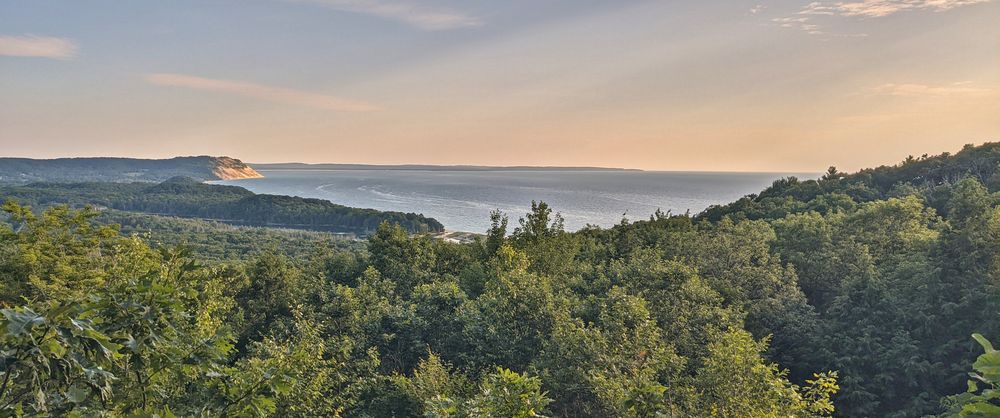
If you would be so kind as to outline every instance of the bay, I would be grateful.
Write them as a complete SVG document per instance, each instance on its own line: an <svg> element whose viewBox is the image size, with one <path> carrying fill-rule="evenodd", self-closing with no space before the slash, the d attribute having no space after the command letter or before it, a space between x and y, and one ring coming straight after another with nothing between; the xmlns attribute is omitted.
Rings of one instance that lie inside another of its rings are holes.
<svg viewBox="0 0 1000 418"><path fill-rule="evenodd" d="M623 217L634 220L647 218L657 210L695 214L714 204L729 203L747 194L760 192L777 179L793 175L801 179L817 178L818 174L808 173L667 172L614 170L515 170L495 169L483 170L319 169L258 169L264 178L212 182L243 187L257 193L274 194L326 199L341 205L381 210L420 213L442 222L448 230L482 233L489 227L489 213L497 208L510 215L512 227L518 224L516 220L529 210L532 201L544 201L563 216L567 230L576 230L588 225L609 227L620 222Z"/></svg>

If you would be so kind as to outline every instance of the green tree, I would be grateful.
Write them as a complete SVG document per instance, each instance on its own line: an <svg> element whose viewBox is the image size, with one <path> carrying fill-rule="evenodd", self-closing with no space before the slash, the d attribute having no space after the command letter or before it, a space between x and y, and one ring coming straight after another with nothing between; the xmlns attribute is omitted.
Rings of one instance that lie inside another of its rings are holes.
<svg viewBox="0 0 1000 418"><path fill-rule="evenodd" d="M478 393L463 401L439 395L428 401L426 417L456 418L473 417L498 418L544 418L546 407L551 401L541 390L541 382L538 378L522 375L504 368L498 368L495 372L484 376L479 386Z"/></svg>
<svg viewBox="0 0 1000 418"><path fill-rule="evenodd" d="M973 338L980 344L984 351L976 360L972 368L976 371L968 374L972 378L967 381L968 389L966 393L950 396L943 399L942 403L948 410L939 417L968 417L991 418L1000 417L1000 351L994 349L990 341L979 334L973 334Z"/></svg>
<svg viewBox="0 0 1000 418"><path fill-rule="evenodd" d="M547 387L552 389L556 402L551 408L564 416L609 416L632 417L644 416L644 408L654 405L665 410L671 409L670 395L638 401L636 397L643 395L651 388L664 387L661 382L671 382L679 376L684 365L682 360L664 340L642 297L628 295L622 288L614 288L601 306L597 323L588 326L577 320L560 321L543 351L534 365Z"/></svg>
<svg viewBox="0 0 1000 418"><path fill-rule="evenodd" d="M835 411L829 397L840 390L836 383L836 373L818 374L802 388L789 382L786 378L786 371L780 370L777 365L766 363L760 355L766 350L766 342L755 342L748 332L732 331L721 335L707 347L709 354L695 376L696 397L691 415L727 417L777 417L782 416L815 417L829 416Z"/></svg>
<svg viewBox="0 0 1000 418"><path fill-rule="evenodd" d="M572 267L574 259L579 250L579 244L575 237L564 230L563 219L557 212L554 216L550 207L544 202L533 202L531 206L531 211L519 220L520 227L515 228L511 236L511 240L516 248L524 252L529 258L531 262L529 270L533 272L553 277L559 277L569 271Z"/></svg>
<svg viewBox="0 0 1000 418"><path fill-rule="evenodd" d="M518 370L525 370L548 337L562 312L561 302L554 292L550 280L545 277L524 271L524 256L515 250L505 247L499 253L508 255L497 259L507 259L509 271L503 271L486 283L486 290L479 297L464 304L458 311L457 316L463 327L464 342L471 349L464 353L460 363L475 371L499 365Z"/></svg>
<svg viewBox="0 0 1000 418"><path fill-rule="evenodd" d="M369 239L368 248L371 264L384 277L396 283L396 292L405 297L416 285L430 282L436 261L436 257L431 244L426 238L419 238L411 239L403 228L398 225L383 222Z"/></svg>

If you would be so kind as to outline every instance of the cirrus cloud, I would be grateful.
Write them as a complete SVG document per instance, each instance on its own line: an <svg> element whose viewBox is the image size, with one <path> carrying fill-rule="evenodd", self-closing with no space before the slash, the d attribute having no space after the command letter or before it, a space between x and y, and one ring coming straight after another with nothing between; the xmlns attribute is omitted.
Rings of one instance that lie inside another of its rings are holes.
<svg viewBox="0 0 1000 418"><path fill-rule="evenodd" d="M0 36L0 55L7 56L30 57L39 57L57 59L69 59L76 56L78 48L76 44L71 40L64 38L36 36L34 35L24 35L22 36Z"/></svg>
<svg viewBox="0 0 1000 418"><path fill-rule="evenodd" d="M381 18L405 23L423 30L433 31L450 30L482 26L482 21L475 17L448 10L423 7L407 2L388 2L381 0L285 0L290 2L315 4L338 10L373 15Z"/></svg>
<svg viewBox="0 0 1000 418"><path fill-rule="evenodd" d="M802 15L829 15L855 17L882 17L906 11L923 10L944 11L963 6L989 2L993 0L864 0L851 2L814 2L809 4L798 13Z"/></svg>
<svg viewBox="0 0 1000 418"><path fill-rule="evenodd" d="M269 102L293 105L331 111L346 112L367 112L379 110L377 106L368 103L340 98L327 95L298 90L239 81L206 78L190 75L166 73L146 74L145 80L152 84L164 86L181 87L198 90L227 93Z"/></svg>
<svg viewBox="0 0 1000 418"><path fill-rule="evenodd" d="M900 96L906 97L929 96L943 97L948 96L984 96L992 94L995 90L975 85L969 82L961 82L951 84L937 85L906 83L899 84L895 83L887 83L872 88L870 92L877 95Z"/></svg>
<svg viewBox="0 0 1000 418"><path fill-rule="evenodd" d="M861 0L859 1L835 2L826 2L820 1L809 3L792 16L776 18L771 21L782 27L788 27L797 28L813 35L828 35L816 22L816 18L827 17L860 18L860 19L879 18L910 11L930 11L941 12L965 6L990 2L994 0ZM850 36L864 36L863 34L849 35Z"/></svg>

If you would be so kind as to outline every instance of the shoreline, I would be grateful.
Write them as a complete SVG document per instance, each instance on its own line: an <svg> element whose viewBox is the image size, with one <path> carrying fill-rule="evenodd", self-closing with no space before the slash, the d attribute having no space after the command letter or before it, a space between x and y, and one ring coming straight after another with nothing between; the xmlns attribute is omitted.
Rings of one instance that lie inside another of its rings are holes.
<svg viewBox="0 0 1000 418"><path fill-rule="evenodd" d="M459 244L463 244L475 242L476 239L484 236L485 234L450 230L446 229L445 231L431 234L432 238L441 240L446 242Z"/></svg>

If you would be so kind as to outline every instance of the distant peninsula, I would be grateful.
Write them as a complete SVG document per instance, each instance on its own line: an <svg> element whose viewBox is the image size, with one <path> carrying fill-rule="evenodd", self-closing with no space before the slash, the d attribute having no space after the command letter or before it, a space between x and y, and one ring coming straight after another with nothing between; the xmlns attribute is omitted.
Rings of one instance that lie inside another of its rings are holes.
<svg viewBox="0 0 1000 418"><path fill-rule="evenodd" d="M364 236L372 233L384 222L400 225L410 233L444 233L444 226L435 219L412 213L391 212L347 207L326 200L254 193L241 187L208 184L188 177L175 177L159 183L141 182L93 182L71 183L40 182L24 185L0 185L0 203L12 199L32 207L43 207L61 203L76 208L89 206L103 210L109 209L123 212L211 221L240 226L281 228L352 234ZM460 240L464 237L460 234L451 239Z"/></svg>
<svg viewBox="0 0 1000 418"><path fill-rule="evenodd" d="M43 159L15 158L0 158L0 184L25 184L39 182L160 182L176 177L181 176L200 181L245 179L263 177L260 173L238 159L228 157L195 156L166 159L140 159L107 157Z"/></svg>
<svg viewBox="0 0 1000 418"><path fill-rule="evenodd" d="M318 164L296 163L248 163L254 168L262 171L267 170L401 170L424 171L643 171L638 169L578 166L487 166L465 165L429 165L413 164L391 165L355 164L338 164L324 163Z"/></svg>

